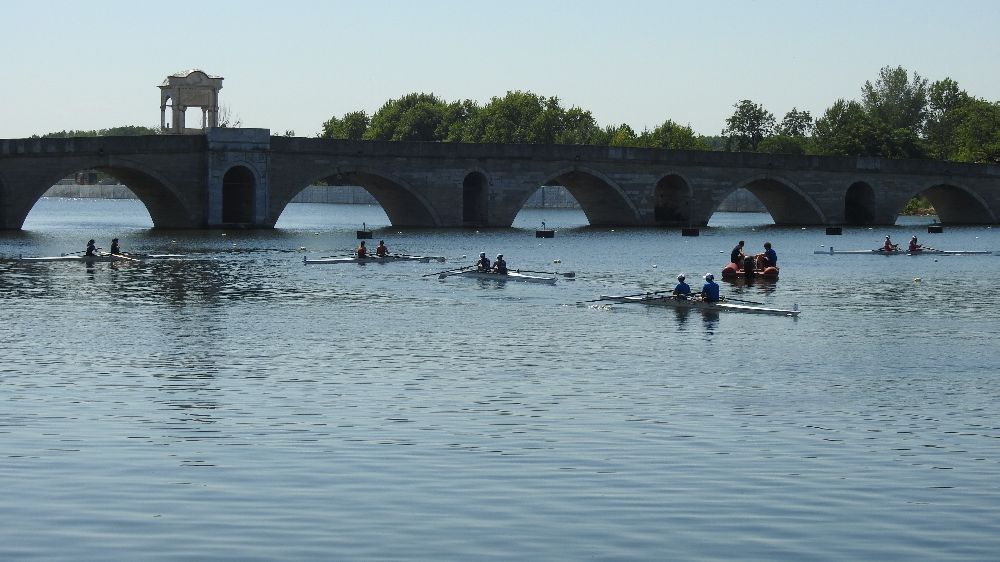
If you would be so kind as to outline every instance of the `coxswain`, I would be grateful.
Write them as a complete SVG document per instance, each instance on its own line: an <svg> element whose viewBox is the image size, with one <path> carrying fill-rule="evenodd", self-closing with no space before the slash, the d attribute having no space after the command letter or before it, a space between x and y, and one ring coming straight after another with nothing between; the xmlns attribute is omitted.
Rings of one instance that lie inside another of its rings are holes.
<svg viewBox="0 0 1000 562"><path fill-rule="evenodd" d="M701 295L702 300L706 302L716 302L720 300L720 290L719 285L714 282L714 275L708 272L704 277L705 282L702 288Z"/></svg>
<svg viewBox="0 0 1000 562"><path fill-rule="evenodd" d="M908 246L908 251L912 253L913 252L918 252L922 250L922 245L918 244L917 240L917 236L914 235L910 240Z"/></svg>
<svg viewBox="0 0 1000 562"><path fill-rule="evenodd" d="M742 239L731 251L731 263L735 264L738 269L743 262L744 255L743 248L745 243Z"/></svg>
<svg viewBox="0 0 1000 562"><path fill-rule="evenodd" d="M677 283L672 293L675 299L680 300L686 300L689 296L691 292L690 287L685 281L685 275L682 273L677 276Z"/></svg>
<svg viewBox="0 0 1000 562"><path fill-rule="evenodd" d="M87 244L85 256L97 256L97 250L94 239L90 239Z"/></svg>
<svg viewBox="0 0 1000 562"><path fill-rule="evenodd" d="M884 243L881 249L884 252L892 252L898 250L898 245L892 243L889 235L886 235Z"/></svg>
<svg viewBox="0 0 1000 562"><path fill-rule="evenodd" d="M380 240L375 252L376 256L385 258L388 254L388 251L385 245L383 240Z"/></svg>
<svg viewBox="0 0 1000 562"><path fill-rule="evenodd" d="M120 247L118 238L113 238L111 243L110 250L110 254L117 255L121 255Z"/></svg>
<svg viewBox="0 0 1000 562"><path fill-rule="evenodd" d="M495 261L493 265L493 271L498 274L506 275L508 273L507 266L502 254L498 254Z"/></svg>
<svg viewBox="0 0 1000 562"><path fill-rule="evenodd" d="M367 257L367 249L363 240L362 240L359 245L355 252L357 258L363 258Z"/></svg>
<svg viewBox="0 0 1000 562"><path fill-rule="evenodd" d="M489 272L491 269L491 265L490 261L486 256L485 252L480 252L479 259L476 263L477 271L482 272Z"/></svg>

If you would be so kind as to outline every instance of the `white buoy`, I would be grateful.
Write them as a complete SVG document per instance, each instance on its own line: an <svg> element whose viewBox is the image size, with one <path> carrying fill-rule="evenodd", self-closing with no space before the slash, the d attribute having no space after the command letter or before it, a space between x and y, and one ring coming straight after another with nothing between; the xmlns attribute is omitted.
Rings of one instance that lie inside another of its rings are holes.
<svg viewBox="0 0 1000 562"><path fill-rule="evenodd" d="M657 266L658 265L654 264L653 263L652 268L657 268Z"/></svg>
<svg viewBox="0 0 1000 562"><path fill-rule="evenodd" d="M555 259L554 258L553 263L557 264L560 263L561 263L561 259L557 259L559 258Z"/></svg>
<svg viewBox="0 0 1000 562"><path fill-rule="evenodd" d="M914 283L918 283L922 281L923 280L919 277L915 277L913 281Z"/></svg>

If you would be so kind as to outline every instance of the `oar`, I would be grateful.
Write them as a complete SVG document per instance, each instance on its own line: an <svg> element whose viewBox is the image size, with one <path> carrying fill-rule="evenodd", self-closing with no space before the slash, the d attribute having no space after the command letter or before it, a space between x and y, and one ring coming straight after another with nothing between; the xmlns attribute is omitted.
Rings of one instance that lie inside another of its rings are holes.
<svg viewBox="0 0 1000 562"><path fill-rule="evenodd" d="M112 256L118 259L133 261L139 262L140 260L135 258L129 257L121 254L103 253L102 255Z"/></svg>
<svg viewBox="0 0 1000 562"><path fill-rule="evenodd" d="M550 275L559 275L568 278L574 278L576 273L572 271L563 273L539 271L525 270L516 269L513 271L517 272L532 273Z"/></svg>
<svg viewBox="0 0 1000 562"><path fill-rule="evenodd" d="M422 277L435 276L446 276L460 272L464 270L469 269L476 266L465 266L460 268L422 275Z"/></svg>
<svg viewBox="0 0 1000 562"><path fill-rule="evenodd" d="M724 296L719 300L738 302L750 304L760 305L764 305L767 303L760 302L741 299Z"/></svg>
<svg viewBox="0 0 1000 562"><path fill-rule="evenodd" d="M642 297L648 295L652 295L666 293L672 293L673 289L668 290L663 290L659 291L647 292L636 294L631 295L615 296L614 298L610 298L606 296L596 299L585 301L579 301L577 304L596 302L603 301L620 299L636 297Z"/></svg>

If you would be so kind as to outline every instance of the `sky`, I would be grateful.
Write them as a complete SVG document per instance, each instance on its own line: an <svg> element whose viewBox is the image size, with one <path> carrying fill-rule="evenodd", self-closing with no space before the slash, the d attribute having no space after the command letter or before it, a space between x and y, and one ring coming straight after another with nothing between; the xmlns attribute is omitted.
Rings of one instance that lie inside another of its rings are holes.
<svg viewBox="0 0 1000 562"><path fill-rule="evenodd" d="M794 107L818 117L839 98L860 100L863 83L876 80L882 66L900 66L932 81L950 77L972 96L1000 101L1000 3L995 0L701 0L505 0L498 2L438 0L268 0L174 0L165 3L128 0L0 0L0 138L18 138L64 130L87 130L129 125L160 126L159 86L169 74L194 67L225 79L219 101L245 127L269 128L275 135L293 130L297 136L315 136L328 118L363 109L370 115L387 101L412 92L433 93L447 101L470 99L482 104L515 89L561 99L562 106L589 109L601 126L627 124L639 132L670 119L705 135L719 135L738 101L749 98L779 118Z"/></svg>

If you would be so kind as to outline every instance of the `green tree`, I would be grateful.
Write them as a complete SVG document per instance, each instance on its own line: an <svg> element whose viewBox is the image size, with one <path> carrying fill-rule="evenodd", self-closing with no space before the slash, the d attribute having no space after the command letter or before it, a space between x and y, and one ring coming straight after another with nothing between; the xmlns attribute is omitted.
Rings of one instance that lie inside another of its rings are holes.
<svg viewBox="0 0 1000 562"><path fill-rule="evenodd" d="M873 145L871 128L866 113L859 102L839 99L825 111L823 116L816 120L813 135L814 145L820 154L831 155L869 155Z"/></svg>
<svg viewBox="0 0 1000 562"><path fill-rule="evenodd" d="M690 126L682 126L668 119L651 131L645 132L637 138L637 144L644 147L680 150L709 150L708 144L694 133Z"/></svg>
<svg viewBox="0 0 1000 562"><path fill-rule="evenodd" d="M874 84L867 80L862 89L863 106L870 117L881 122L890 129L906 129L918 134L922 133L927 114L927 80L914 73L911 81L906 70L901 67L892 68L887 66L880 70L879 77Z"/></svg>
<svg viewBox="0 0 1000 562"><path fill-rule="evenodd" d="M959 88L958 83L949 78L933 82L928 89L928 103L929 109L924 133L928 148L928 154L933 158L945 160L955 158L958 150L955 135L956 130L964 113L962 110L971 100L967 93Z"/></svg>
<svg viewBox="0 0 1000 562"><path fill-rule="evenodd" d="M339 139L358 140L362 139L367 130L370 119L364 111L353 111L345 114L342 118L332 117L327 121L323 123L322 130L319 136L323 138Z"/></svg>
<svg viewBox="0 0 1000 562"><path fill-rule="evenodd" d="M564 112L562 116L562 124L555 140L556 144L581 145L588 145L599 144L602 137L602 132L591 112L577 107L572 107Z"/></svg>
<svg viewBox="0 0 1000 562"><path fill-rule="evenodd" d="M955 160L966 162L1000 164L1000 102L990 102L979 99L971 99L959 109L958 123L955 128Z"/></svg>
<svg viewBox="0 0 1000 562"><path fill-rule="evenodd" d="M470 142L503 143L554 143L561 133L563 124L562 116L563 111L559 104L558 98L547 98L530 92L510 91L503 97L495 97L468 121L468 134L463 140Z"/></svg>
<svg viewBox="0 0 1000 562"><path fill-rule="evenodd" d="M780 123L776 126L775 131L776 135L798 138L804 138L810 136L814 127L813 120L809 111L800 111L794 108L786 114Z"/></svg>
<svg viewBox="0 0 1000 562"><path fill-rule="evenodd" d="M616 126L609 126L605 128L605 135L607 145L619 147L636 146L638 138L634 130L628 124L623 124Z"/></svg>
<svg viewBox="0 0 1000 562"><path fill-rule="evenodd" d="M363 137L367 140L420 141L444 140L437 137L438 128L446 113L446 104L434 94L412 93L397 99L389 100L372 116Z"/></svg>
<svg viewBox="0 0 1000 562"><path fill-rule="evenodd" d="M733 115L726 120L726 127L722 133L727 139L726 151L756 151L761 141L772 133L775 125L775 117L760 105L754 103L750 100L742 100L734 105L735 111Z"/></svg>

